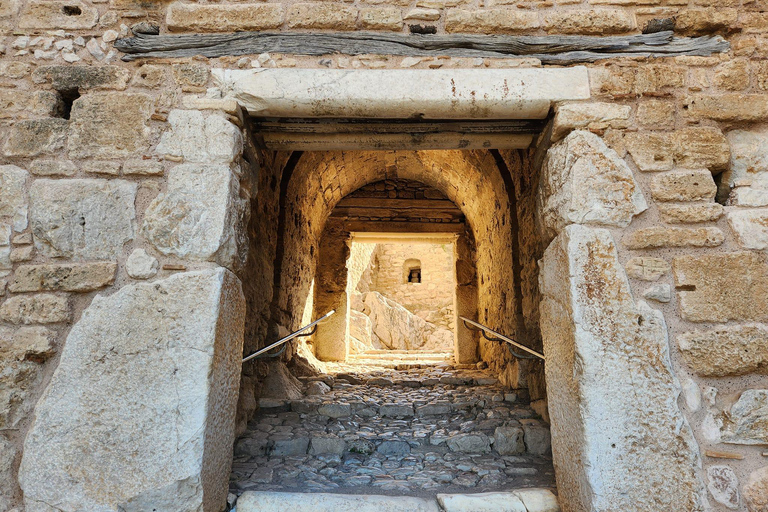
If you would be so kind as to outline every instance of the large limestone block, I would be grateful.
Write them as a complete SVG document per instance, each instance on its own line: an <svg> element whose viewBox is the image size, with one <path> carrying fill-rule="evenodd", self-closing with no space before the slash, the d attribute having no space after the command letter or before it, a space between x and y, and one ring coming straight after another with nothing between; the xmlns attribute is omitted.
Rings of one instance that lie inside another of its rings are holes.
<svg viewBox="0 0 768 512"><path fill-rule="evenodd" d="M748 507L749 512L764 512L768 511L768 465L751 473L747 482L743 488L743 495Z"/></svg>
<svg viewBox="0 0 768 512"><path fill-rule="evenodd" d="M647 203L628 166L601 138L590 132L579 130L573 132L549 150L544 161L537 200L539 207L541 223L548 239L554 238L565 226L576 223L624 227L629 225L633 217L647 209Z"/></svg>
<svg viewBox="0 0 768 512"><path fill-rule="evenodd" d="M727 253L712 253L699 256L687 255L673 258L673 267L676 287L678 291L680 313L684 320L696 322L726 322L730 320L755 321L762 322L768 320L768 303L765 299L768 295L768 255L744 251Z"/></svg>
<svg viewBox="0 0 768 512"><path fill-rule="evenodd" d="M235 259L244 260L246 247L244 222L246 209L246 200L240 197L239 181L228 165L181 164L175 167L169 173L166 191L155 198L146 211L143 224L143 234L161 253L194 260L214 260L229 268L233 267Z"/></svg>
<svg viewBox="0 0 768 512"><path fill-rule="evenodd" d="M110 296L97 295L70 332L56 370L35 411L35 418L26 439L19 476L27 512L50 512L61 510L104 512L174 511L179 512L220 512L226 499L234 436L235 411L240 377L245 306L239 279L223 268L178 274L157 282L128 285Z"/></svg>
<svg viewBox="0 0 768 512"><path fill-rule="evenodd" d="M122 251L123 245L133 239L135 232L135 203L137 184L122 180L82 179L63 180L37 179L30 189L30 222L37 248L46 256L73 259L115 259Z"/></svg>
<svg viewBox="0 0 768 512"><path fill-rule="evenodd" d="M13 165L2 165L0 168L0 218L6 217L8 221L12 226L15 231L23 231L27 226L27 217L28 203L27 194L25 188L29 173L25 170Z"/></svg>
<svg viewBox="0 0 768 512"><path fill-rule="evenodd" d="M136 156L149 149L149 139L150 131L146 124L155 109L151 97L143 94L113 93L91 93L81 97L73 103L68 144L70 156L76 158L96 157L113 158Z"/></svg>
<svg viewBox="0 0 768 512"><path fill-rule="evenodd" d="M237 127L221 116L216 114L205 117L201 111L193 110L172 110L167 117L171 126L170 130L163 133L161 140L156 149L157 154L181 157L188 162L197 162L210 164L219 163L228 163L234 161L242 151L243 145L242 135Z"/></svg>
<svg viewBox="0 0 768 512"><path fill-rule="evenodd" d="M743 375L755 372L768 373L768 326L761 324L749 324L734 326L721 326L712 330L702 331L698 330L682 333L677 338L681 352L686 362L696 374L708 377L719 377L737 375Z"/></svg>
<svg viewBox="0 0 768 512"><path fill-rule="evenodd" d="M16 447L0 433L0 511L6 511L11 510L11 505L13 500L15 489L15 475L13 469L13 463L17 453Z"/></svg>
<svg viewBox="0 0 768 512"><path fill-rule="evenodd" d="M288 510L322 512L440 512L439 507L435 501L422 498L410 497L370 495L353 495L317 493L250 492L246 492L240 496L237 502L237 512L254 512Z"/></svg>
<svg viewBox="0 0 768 512"><path fill-rule="evenodd" d="M95 290L114 283L117 268L117 264L113 262L95 262L80 264L57 264L23 265L17 267L13 279L9 285L9 290L13 293L43 291L63 291L86 292Z"/></svg>
<svg viewBox="0 0 768 512"><path fill-rule="evenodd" d="M748 389L742 393L737 402L732 406L725 419L722 437L724 443L744 445L763 445L768 444L768 404L768 389Z"/></svg>
<svg viewBox="0 0 768 512"><path fill-rule="evenodd" d="M585 102L581 103L566 103L557 106L553 122L552 141L558 141L574 129L605 129L610 127L620 129L626 128L632 111L631 106L602 102Z"/></svg>
<svg viewBox="0 0 768 512"><path fill-rule="evenodd" d="M735 130L728 132L727 137L732 149L730 167L723 176L723 182L733 187L737 184L747 186L739 186L731 192L730 203L741 206L768 206L768 153L764 150L768 142L768 129L752 129L748 130Z"/></svg>
<svg viewBox="0 0 768 512"><path fill-rule="evenodd" d="M729 225L734 232L739 245L744 248L749 249L763 250L768 249L768 208L747 210L735 208L728 208L727 217ZM764 192L768 197L768 189Z"/></svg>
<svg viewBox="0 0 768 512"><path fill-rule="evenodd" d="M627 278L619 262L613 239L607 230L574 225L567 227L548 247L541 262L540 284L543 297L541 305L541 327L547 361L546 370L553 457L563 511L624 512L658 510L700 511L703 486L696 474L701 463L698 448L690 427L678 407L677 400L681 390L670 364L666 325L662 314L642 302L636 304L632 297Z"/></svg>

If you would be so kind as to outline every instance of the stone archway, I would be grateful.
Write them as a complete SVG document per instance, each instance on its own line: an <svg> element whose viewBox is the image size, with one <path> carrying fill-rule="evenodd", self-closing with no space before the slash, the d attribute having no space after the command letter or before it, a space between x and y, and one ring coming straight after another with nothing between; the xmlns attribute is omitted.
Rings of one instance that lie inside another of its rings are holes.
<svg viewBox="0 0 768 512"><path fill-rule="evenodd" d="M95 300L72 331L62 353L62 362L36 409L36 418L26 442L20 477L28 511L50 512L57 509L124 510L163 508L217 512L225 486L231 454L242 341L243 296L237 272L241 269L245 187L242 132L222 114L204 114L190 101L190 110L173 110L168 117L172 127L155 152L184 161L169 174L165 192L153 202L144 218L144 237L157 249L178 258L187 272L149 284L127 285L117 293ZM552 240L542 263L541 286L544 297L541 322L550 363L547 370L550 383L553 441L564 510L612 510L619 502L629 510L667 508L698 511L697 450L676 404L678 385L666 361L666 332L657 315L630 297L608 228L624 228L642 208L626 171L597 136L576 132L551 151L539 195L541 226ZM555 101L589 99L589 84L584 68L521 70L447 70L429 74L435 88L419 78L398 82L399 89L380 88L383 97L362 97L371 76L304 70L221 72L222 91L251 110L265 115L344 116L411 116L425 113L448 118L545 118ZM423 176L461 206L466 206L460 190L467 182L441 181L439 172ZM141 377L134 373L135 355L157 351L170 358ZM69 274L44 275L32 268L26 282L56 290L68 285ZM142 456L115 463L122 433L129 431ZM173 436L163 437L143 423L161 410L175 428ZM126 341L115 354L109 345L110 326L120 326L115 339L137 332L146 345L134 347ZM487 293L488 310L499 311L498 325L512 326L498 295ZM199 315L194 335L168 321L164 315L180 318ZM605 195L600 177L623 184L617 197ZM196 400L187 400L176 380L186 377L196 391ZM649 395L642 399L615 383L624 378ZM184 359L199 357L198 372L178 372ZM588 178L590 202L580 203L575 188L583 186L582 178ZM110 269L93 266L92 280L110 282ZM306 79L326 82L306 97ZM312 265L297 254L284 268ZM604 486L605 478L618 476L622 489ZM604 436L604 413L611 414L611 437ZM126 399L143 414L122 414L134 409L108 397ZM450 162L426 161L420 165L451 169ZM307 193L318 190L319 182L306 179ZM653 437L651 451L641 438L649 431ZM289 296L280 299L286 310L294 307ZM336 202L344 196L340 186L330 199ZM24 276L16 276L12 286L24 286ZM191 198L192 206L182 212L178 207ZM479 225L483 213L479 207L473 224ZM477 238L495 235L490 227ZM203 342L202 347L189 343L193 337ZM601 373L614 362L613 374ZM580 407L589 414L571 414ZM385 176L386 164L375 171ZM319 213L328 205L317 203ZM644 431L634 428L642 420Z"/></svg>

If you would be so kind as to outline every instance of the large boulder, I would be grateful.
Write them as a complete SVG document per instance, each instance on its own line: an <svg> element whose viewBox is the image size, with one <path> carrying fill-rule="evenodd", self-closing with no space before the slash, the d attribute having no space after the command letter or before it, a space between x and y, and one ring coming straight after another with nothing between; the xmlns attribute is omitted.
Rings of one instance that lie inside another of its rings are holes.
<svg viewBox="0 0 768 512"><path fill-rule="evenodd" d="M701 465L699 450L689 425L679 409L677 402L681 387L671 368L666 327L663 316L643 302L635 303L609 231L571 224L550 244L541 262L540 284L543 298L541 305L541 327L547 361L546 370L548 407L551 418L552 449L559 493L566 511L616 511L683 510L691 512L702 510L703 483L697 478L697 470Z"/></svg>
<svg viewBox="0 0 768 512"><path fill-rule="evenodd" d="M174 511L179 512L220 512L226 500L234 438L235 414L241 366L245 306L239 279L223 268L181 273L160 281L125 286L113 294L96 296L68 335L57 369L35 410L35 419L26 438L19 476L27 512L51 512L61 510L84 510L104 512Z"/></svg>
<svg viewBox="0 0 768 512"><path fill-rule="evenodd" d="M373 333L372 342L375 348L380 348L394 350L412 350L416 349L449 350L453 348L453 334L448 331L426 321L414 314L397 302L384 296L378 292L369 292L363 295L363 312L370 318Z"/></svg>

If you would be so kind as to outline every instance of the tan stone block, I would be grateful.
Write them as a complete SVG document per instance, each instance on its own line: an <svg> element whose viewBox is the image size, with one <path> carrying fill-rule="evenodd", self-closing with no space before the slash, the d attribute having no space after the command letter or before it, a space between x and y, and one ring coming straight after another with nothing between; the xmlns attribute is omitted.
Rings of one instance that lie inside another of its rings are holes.
<svg viewBox="0 0 768 512"><path fill-rule="evenodd" d="M651 182L651 188L652 196L655 200L667 202L672 201L713 201L717 190L711 172L706 169L702 170L679 170L655 175Z"/></svg>
<svg viewBox="0 0 768 512"><path fill-rule="evenodd" d="M747 483L744 485L742 493L748 508L749 512L765 512L768 508L768 465L750 473Z"/></svg>
<svg viewBox="0 0 768 512"><path fill-rule="evenodd" d="M676 287L678 291L681 317L685 320L696 322L725 322L733 320L762 322L768 320L768 303L765 299L768 295L768 255L755 252L712 253L699 256L687 255L674 258L673 265Z"/></svg>
<svg viewBox="0 0 768 512"><path fill-rule="evenodd" d="M68 160L52 159L38 159L30 163L29 170L32 174L39 176L70 176L74 175L77 169L74 163Z"/></svg>
<svg viewBox="0 0 768 512"><path fill-rule="evenodd" d="M55 343L56 333L48 328L40 326L28 326L17 329L13 336L11 351L18 360L26 360L41 363L45 361L55 354Z"/></svg>
<svg viewBox="0 0 768 512"><path fill-rule="evenodd" d="M627 127L632 107L628 105L618 105L613 103L597 102L588 102L586 103L567 103L556 106L556 112L553 123L552 142L557 141L561 139L571 131L575 129L604 130L608 128L614 128L619 129Z"/></svg>
<svg viewBox="0 0 768 512"><path fill-rule="evenodd" d="M632 12L621 9L598 8L598 9L564 10L550 12L545 18L544 28L547 32L565 34L585 34L600 35L630 32L637 28L635 17Z"/></svg>
<svg viewBox="0 0 768 512"><path fill-rule="evenodd" d="M61 91L78 90L83 91L93 89L109 89L124 90L130 75L129 70L116 66L85 66L81 65L75 66L66 66L56 65L54 66L43 66L36 68L32 75L33 80L37 83L50 83L54 89Z"/></svg>
<svg viewBox="0 0 768 512"><path fill-rule="evenodd" d="M719 219L723 213L723 206L717 203L707 203L703 204L662 204L658 205L659 211L663 222L673 224L688 223L712 222Z"/></svg>
<svg viewBox="0 0 768 512"><path fill-rule="evenodd" d="M763 33L768 32L768 13L764 12L742 12L740 19L740 25L743 31L747 33Z"/></svg>
<svg viewBox="0 0 768 512"><path fill-rule="evenodd" d="M768 415L768 389L757 389L751 388L743 391L737 401L723 417L722 442L730 444L764 446L768 437L768 423L766 419Z"/></svg>
<svg viewBox="0 0 768 512"><path fill-rule="evenodd" d="M23 10L19 19L19 29L62 29L66 30L91 29L96 25L99 15L97 9L77 0L69 1L30 1Z"/></svg>
<svg viewBox="0 0 768 512"><path fill-rule="evenodd" d="M44 291L68 291L83 292L96 290L105 286L113 284L118 264L111 262L95 262L93 263L82 263L30 265L22 265L17 268L14 274L13 279L9 286L9 290L14 293Z"/></svg>
<svg viewBox="0 0 768 512"><path fill-rule="evenodd" d="M133 85L141 87L155 88L164 83L167 77L167 67L148 64L145 64L140 67L136 71L131 82Z"/></svg>
<svg viewBox="0 0 768 512"><path fill-rule="evenodd" d="M593 67L589 68L590 83L593 95L599 95L606 94L615 97L622 97L630 95L634 89L636 78L636 68L631 68L615 66L608 66L601 68L597 68Z"/></svg>
<svg viewBox="0 0 768 512"><path fill-rule="evenodd" d="M373 8L364 8L360 10L360 22L361 28L371 30L390 30L395 31L401 29L403 24L402 12L400 8L390 7L375 7Z"/></svg>
<svg viewBox="0 0 768 512"><path fill-rule="evenodd" d="M0 320L15 324L54 323L70 321L70 308L66 297L50 294L38 294L36 295L25 295L10 297L0 306Z"/></svg>
<svg viewBox="0 0 768 512"><path fill-rule="evenodd" d="M458 9L450 9L445 15L445 27L447 32L454 33L462 32L499 33L512 33L528 31L539 28L540 24L537 12L507 9L489 9L478 11L474 11Z"/></svg>
<svg viewBox="0 0 768 512"><path fill-rule="evenodd" d="M746 89L749 85L750 81L749 66L748 61L744 59L739 59L722 64L716 70L714 77L714 82L715 86L721 89L732 91L737 91Z"/></svg>
<svg viewBox="0 0 768 512"><path fill-rule="evenodd" d="M8 138L3 148L3 155L14 157L29 157L53 153L63 148L67 133L68 121L64 119L52 118L48 119L25 120L14 123L8 130Z"/></svg>
<svg viewBox="0 0 768 512"><path fill-rule="evenodd" d="M757 87L764 91L768 90L768 61L761 61L753 63L754 68L756 77Z"/></svg>
<svg viewBox="0 0 768 512"><path fill-rule="evenodd" d="M666 64L646 64L638 68L635 86L635 91L640 94L654 94L668 88L678 88L683 87L685 79L685 68L678 66Z"/></svg>
<svg viewBox="0 0 768 512"><path fill-rule="evenodd" d="M40 91L32 92L13 89L14 90L0 90L0 118L12 118L17 119L25 117L53 117L60 113L62 104L58 95L51 91Z"/></svg>
<svg viewBox="0 0 768 512"><path fill-rule="evenodd" d="M416 7L420 7L427 8L444 10L442 9L453 8L463 6L472 3L468 0L417 0ZM399 5L410 5L410 0L396 0L392 3L396 3ZM372 3L380 3L385 2L389 3L389 0L363 0Z"/></svg>
<svg viewBox="0 0 768 512"><path fill-rule="evenodd" d="M625 266L626 272L629 277L646 281L656 281L661 277L667 274L671 269L670 264L665 260L660 258L644 257L636 257L630 259Z"/></svg>
<svg viewBox="0 0 768 512"><path fill-rule="evenodd" d="M727 93L717 96L705 94L695 95L686 98L683 108L687 110L689 116L695 119L711 119L719 121L763 121L768 115L768 95L760 94Z"/></svg>
<svg viewBox="0 0 768 512"><path fill-rule="evenodd" d="M188 85L200 87L206 87L210 73L208 66L191 64L191 63L173 64L172 67L173 75L176 83L183 86Z"/></svg>
<svg viewBox="0 0 768 512"><path fill-rule="evenodd" d="M152 97L142 94L112 93L92 93L81 97L74 102L71 114L71 127L69 139L69 153L74 158L93 157L102 157L115 158L133 156L149 149L149 130L146 124L153 111Z"/></svg>
<svg viewBox="0 0 768 512"><path fill-rule="evenodd" d="M630 249L649 249L667 247L715 247L721 245L725 239L721 230L715 227L695 228L678 228L652 227L637 230L624 236L622 240L625 246Z"/></svg>
<svg viewBox="0 0 768 512"><path fill-rule="evenodd" d="M632 157L635 163L641 171L666 171L674 168L674 144L670 135L661 133L649 132L632 132L626 134L624 138L625 145L628 152Z"/></svg>
<svg viewBox="0 0 768 512"><path fill-rule="evenodd" d="M675 123L675 105L673 102L664 100L650 99L639 104L637 110L636 119L641 126L652 129L663 130L669 130L674 129Z"/></svg>
<svg viewBox="0 0 768 512"><path fill-rule="evenodd" d="M683 333L676 338L684 359L693 372L703 377L718 377L744 375L755 372L768 373L768 326L761 324L750 324L752 325L724 326L705 331L700 330Z"/></svg>
<svg viewBox="0 0 768 512"><path fill-rule="evenodd" d="M10 261L14 263L22 262L31 260L34 256L34 246L26 246L24 247L17 247L13 248L10 254Z"/></svg>
<svg viewBox="0 0 768 512"><path fill-rule="evenodd" d="M738 11L733 8L710 8L706 9L685 9L678 13L676 17L676 31L686 35L697 35L708 34L729 29L733 27L737 24L738 16Z"/></svg>
<svg viewBox="0 0 768 512"><path fill-rule="evenodd" d="M254 4L232 4L222 5L200 4L190 4L175 2L168 7L166 21L170 31L224 32L240 30L261 30L278 28L282 25L285 15L283 5L276 3Z"/></svg>
<svg viewBox="0 0 768 512"><path fill-rule="evenodd" d="M358 12L355 8L337 4L311 3L298 3L291 6L287 14L287 23L289 28L321 29L342 30L353 30L355 29Z"/></svg>
<svg viewBox="0 0 768 512"><path fill-rule="evenodd" d="M741 247L748 249L764 250L768 248L768 208L758 209L747 209L729 208L727 215L729 225L734 232L736 236L737 241Z"/></svg>
<svg viewBox="0 0 768 512"><path fill-rule="evenodd" d="M409 11L404 18L406 20L414 20L433 21L437 21L440 17L440 11L437 9L415 8Z"/></svg>
<svg viewBox="0 0 768 512"><path fill-rule="evenodd" d="M728 140L719 128L709 127L689 127L674 132L673 137L675 148L675 161L678 166L686 168L697 168L702 167L713 171L724 170L729 167L731 154Z"/></svg>
<svg viewBox="0 0 768 512"><path fill-rule="evenodd" d="M17 79L23 78L30 74L33 68L31 64L24 62L0 62L0 78Z"/></svg>

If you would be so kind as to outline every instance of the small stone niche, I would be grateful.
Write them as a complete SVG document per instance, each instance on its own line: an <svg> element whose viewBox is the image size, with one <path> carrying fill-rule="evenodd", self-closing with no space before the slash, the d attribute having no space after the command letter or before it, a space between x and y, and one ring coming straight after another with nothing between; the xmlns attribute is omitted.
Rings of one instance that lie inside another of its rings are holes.
<svg viewBox="0 0 768 512"><path fill-rule="evenodd" d="M422 280L421 262L417 259L409 259L404 262L404 275L406 283L416 284L420 284Z"/></svg>

